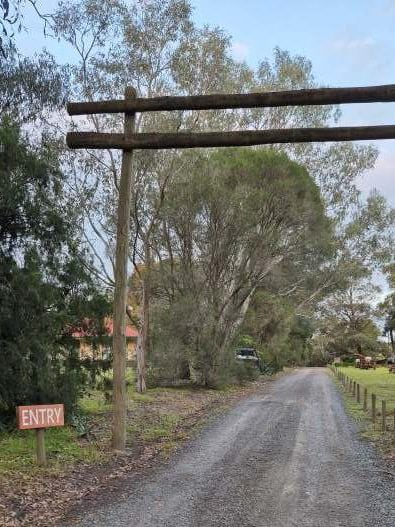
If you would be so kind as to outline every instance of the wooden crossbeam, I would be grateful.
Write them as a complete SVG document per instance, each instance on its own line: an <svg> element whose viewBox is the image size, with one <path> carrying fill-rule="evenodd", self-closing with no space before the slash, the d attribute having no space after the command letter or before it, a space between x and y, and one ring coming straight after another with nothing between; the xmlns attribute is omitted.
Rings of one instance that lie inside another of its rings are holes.
<svg viewBox="0 0 395 527"><path fill-rule="evenodd" d="M316 128L275 129L259 131L210 132L206 133L150 133L132 134L126 139L123 134L83 132L71 132L67 134L67 144L70 148L115 149L129 150L134 149L160 149L183 148L214 147L248 146L281 143L295 143L341 141L391 139L395 139L395 126L391 125L381 126L348 127Z"/></svg>
<svg viewBox="0 0 395 527"><path fill-rule="evenodd" d="M309 89L285 91L265 92L242 94L219 94L192 96L172 96L148 98L137 98L133 100L112 100L92 102L84 102L68 103L67 108L69 115L140 112L159 111L225 109L317 105L353 103L395 102L395 84L389 85L362 87Z"/></svg>

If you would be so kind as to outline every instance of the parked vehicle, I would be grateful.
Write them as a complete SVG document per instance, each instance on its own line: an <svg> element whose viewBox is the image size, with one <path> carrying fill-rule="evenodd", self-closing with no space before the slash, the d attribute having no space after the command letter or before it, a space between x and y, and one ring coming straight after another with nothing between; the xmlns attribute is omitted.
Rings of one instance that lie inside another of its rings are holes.
<svg viewBox="0 0 395 527"><path fill-rule="evenodd" d="M262 371L261 363L258 355L255 349L253 348L237 348L235 356L236 360L240 361L244 361L253 364Z"/></svg>

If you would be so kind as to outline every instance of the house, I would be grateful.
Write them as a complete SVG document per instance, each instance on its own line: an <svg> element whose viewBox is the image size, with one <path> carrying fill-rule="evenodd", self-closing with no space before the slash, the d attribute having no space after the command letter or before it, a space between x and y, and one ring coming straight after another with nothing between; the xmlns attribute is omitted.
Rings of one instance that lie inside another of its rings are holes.
<svg viewBox="0 0 395 527"><path fill-rule="evenodd" d="M81 359L105 360L109 360L111 357L113 330L113 320L109 318L104 321L104 335L95 335L89 327L89 321L85 321L81 326L73 331L71 336L79 341L79 353ZM136 350L139 333L137 329L133 326L128 324L126 327L126 339L127 361L134 361L136 357Z"/></svg>

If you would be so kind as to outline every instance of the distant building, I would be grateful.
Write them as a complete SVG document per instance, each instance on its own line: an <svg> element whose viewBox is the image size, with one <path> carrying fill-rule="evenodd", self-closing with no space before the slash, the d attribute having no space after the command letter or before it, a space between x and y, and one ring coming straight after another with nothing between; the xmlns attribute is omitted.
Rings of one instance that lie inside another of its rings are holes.
<svg viewBox="0 0 395 527"><path fill-rule="evenodd" d="M107 360L111 358L113 327L113 319L106 319L104 323L105 335L96 336L89 329L89 324L85 322L81 326L81 327L72 332L72 337L78 340L79 344L79 353L81 359ZM127 361L134 361L136 357L136 350L139 333L137 329L133 326L127 324L126 329L126 339Z"/></svg>

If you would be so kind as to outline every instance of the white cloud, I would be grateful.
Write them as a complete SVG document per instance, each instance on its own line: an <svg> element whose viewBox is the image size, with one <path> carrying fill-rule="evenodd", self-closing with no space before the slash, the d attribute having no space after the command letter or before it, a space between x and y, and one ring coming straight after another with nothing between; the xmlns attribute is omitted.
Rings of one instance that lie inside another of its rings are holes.
<svg viewBox="0 0 395 527"><path fill-rule="evenodd" d="M353 77L358 76L364 84L373 84L371 79L375 78L377 84L388 82L383 79L393 74L391 66L394 45L392 41L384 40L379 36L368 34L353 34L351 29L348 32L345 30L339 34L335 35L326 43L326 52L331 55L331 59L336 61L338 71L343 68L342 74L344 78Z"/></svg>
<svg viewBox="0 0 395 527"><path fill-rule="evenodd" d="M369 36L362 38L339 38L334 40L330 43L330 47L337 51L344 52L357 52L365 50L377 46L377 41L373 37Z"/></svg>
<svg viewBox="0 0 395 527"><path fill-rule="evenodd" d="M240 61L244 61L247 57L249 52L249 47L246 43L236 41L232 43L232 53L235 59Z"/></svg>

